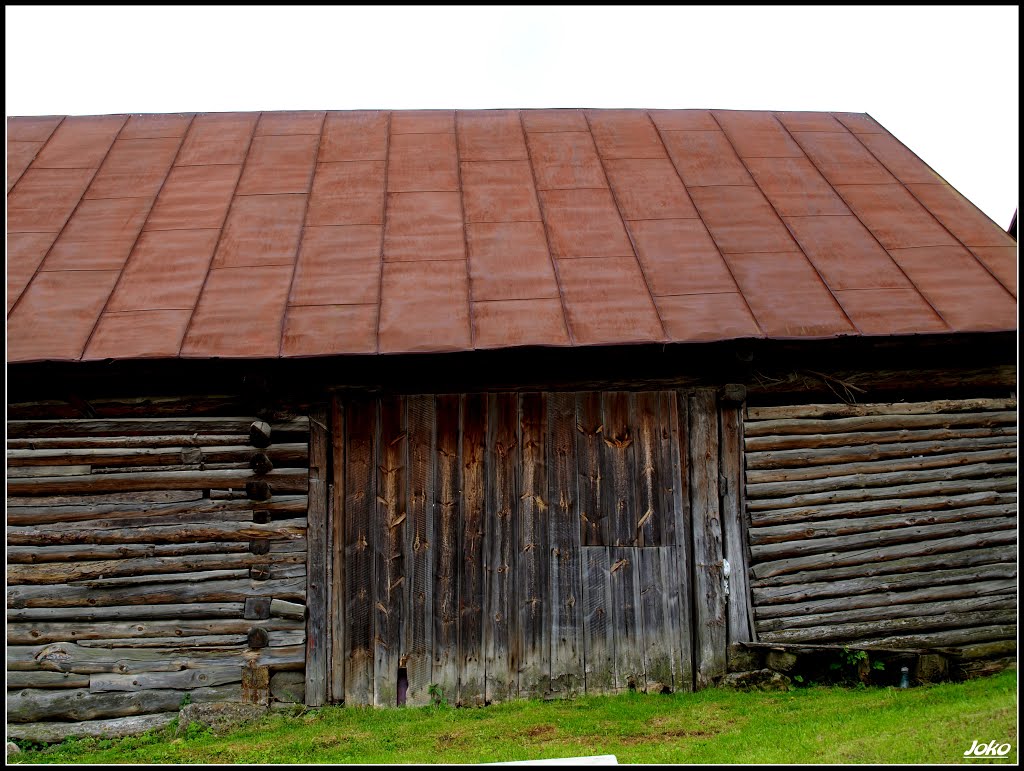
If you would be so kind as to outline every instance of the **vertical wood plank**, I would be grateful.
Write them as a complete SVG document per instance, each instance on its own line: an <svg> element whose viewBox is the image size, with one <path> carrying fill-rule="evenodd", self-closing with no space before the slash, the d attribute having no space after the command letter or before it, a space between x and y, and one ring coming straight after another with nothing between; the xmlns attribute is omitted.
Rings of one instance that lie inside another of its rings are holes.
<svg viewBox="0 0 1024 771"><path fill-rule="evenodd" d="M544 393L521 393L519 443L521 451L522 489L519 500L517 571L519 646L519 692L522 697L532 698L544 696L550 689L550 636L547 613L548 598L547 571L548 562L547 529L548 496L545 463L546 407Z"/></svg>
<svg viewBox="0 0 1024 771"><path fill-rule="evenodd" d="M331 639L330 684L328 698L331 702L343 701L345 694L344 686L346 625L344 563L345 473L345 445L344 404L334 395L331 405L332 468L333 478L330 518L332 575L330 584L331 618L328 628Z"/></svg>
<svg viewBox="0 0 1024 771"><path fill-rule="evenodd" d="M483 612L484 589L483 538L486 469L485 464L485 452L487 431L487 398L485 394L468 394L463 397L461 535L460 562L461 572L459 635L460 684L458 702L463 705L482 705L484 701Z"/></svg>
<svg viewBox="0 0 1024 771"><path fill-rule="evenodd" d="M459 471L460 402L458 395L438 395L436 399L436 466L434 570L435 589L434 604L434 630L432 682L442 697L454 702L457 697L459 680L458 641L459 590L457 577L461 561L459 550Z"/></svg>
<svg viewBox="0 0 1024 771"><path fill-rule="evenodd" d="M405 552L408 556L405 605L408 617L403 623L401 666L407 669L408 688L405 701L410 707L430 704L429 689L432 671L433 614L434 491L435 425L434 397L430 395L408 396L407 408L409 469L408 474L408 514L406 528Z"/></svg>
<svg viewBox="0 0 1024 771"><path fill-rule="evenodd" d="M637 544L637 524L639 520L636 507L636 493L634 441L630 405L630 394L626 392L607 392L602 395L602 440L600 444L600 475L602 479L600 504L608 529L602 533L606 543L616 546L629 546Z"/></svg>
<svg viewBox="0 0 1024 771"><path fill-rule="evenodd" d="M696 687L701 688L711 685L715 678L726 673L727 625L722 577L723 542L718 490L719 482L718 416L714 391L703 389L690 396L690 425L689 448L694 565Z"/></svg>
<svg viewBox="0 0 1024 771"><path fill-rule="evenodd" d="M671 523L672 535L666 534L666 541L675 545L672 552L675 558L669 565L667 572L678 591L679 670L673 686L678 690L690 691L694 689L693 555L692 550L690 497L689 488L689 422L688 395L677 392L665 392L662 399L663 413L667 415L668 441L667 447L673 481L672 498L672 516L665 520Z"/></svg>
<svg viewBox="0 0 1024 771"><path fill-rule="evenodd" d="M582 392L577 394L577 437L578 487L580 506L581 543L585 546L599 546L607 544L604 534L611 528L606 512L602 510L602 483L600 467L600 450L603 427L601 420L601 400L599 392Z"/></svg>
<svg viewBox="0 0 1024 771"><path fill-rule="evenodd" d="M650 693L663 693L675 690L680 668L679 587L674 563L678 558L676 546L638 549L642 627L643 631L642 642L646 680L646 691Z"/></svg>
<svg viewBox="0 0 1024 771"><path fill-rule="evenodd" d="M575 448L576 423L574 394L561 392L548 394L548 460L550 573L549 580L551 652L551 689L554 694L570 697L579 693L583 687L582 650L582 617L583 601L581 581L580 536Z"/></svg>
<svg viewBox="0 0 1024 771"><path fill-rule="evenodd" d="M721 509L724 537L724 555L730 564L729 593L727 600L727 643L746 642L752 640L749 621L750 599L746 553L746 531L742 501L743 485L742 434L743 429L742 406L734 403L723 403L720 415L721 434L720 453L720 473L723 480L721 502Z"/></svg>
<svg viewBox="0 0 1024 771"><path fill-rule="evenodd" d="M644 691L645 686L643 630L642 626L638 556L643 549L635 547L611 547L609 551L612 611L611 620L615 638L614 644L615 660L615 687L617 691L634 690Z"/></svg>
<svg viewBox="0 0 1024 771"><path fill-rule="evenodd" d="M346 438L344 532L344 598L345 616L344 673L345 703L349 706L365 706L373 703L373 553L371 547L371 517L376 508L375 500L374 443L376 428L376 400L350 400L346 405L345 418Z"/></svg>
<svg viewBox="0 0 1024 771"><path fill-rule="evenodd" d="M518 396L514 393L499 393L488 396L487 490L484 538L485 598L483 635L485 667L485 699L488 703L505 701L518 695L517 675L511 656L514 648L510 637L515 605L514 545L515 541L514 525L518 496Z"/></svg>
<svg viewBox="0 0 1024 771"><path fill-rule="evenodd" d="M375 590L374 705L384 707L397 706L397 686L401 647L401 623L406 614L404 608L406 504L407 500L407 435L404 397L387 397L380 400L379 427L376 461L377 490L374 526L374 584Z"/></svg>
<svg viewBox="0 0 1024 771"><path fill-rule="evenodd" d="M609 552L609 547L582 547L581 552L583 597L584 605L583 640L586 693L590 695L613 692L615 685L615 670L614 631L612 623L612 605Z"/></svg>
<svg viewBox="0 0 1024 771"><path fill-rule="evenodd" d="M327 603L327 498L329 479L329 441L327 409L318 407L310 412L308 509L307 532L307 622L305 704L312 706L321 706L327 701L327 659L329 639L327 625L328 610Z"/></svg>
<svg viewBox="0 0 1024 771"><path fill-rule="evenodd" d="M671 481L668 474L671 461L663 451L662 432L664 420L661 414L661 392L642 392L632 395L635 402L635 453L638 512L637 545L647 547L663 545L663 523L669 512Z"/></svg>

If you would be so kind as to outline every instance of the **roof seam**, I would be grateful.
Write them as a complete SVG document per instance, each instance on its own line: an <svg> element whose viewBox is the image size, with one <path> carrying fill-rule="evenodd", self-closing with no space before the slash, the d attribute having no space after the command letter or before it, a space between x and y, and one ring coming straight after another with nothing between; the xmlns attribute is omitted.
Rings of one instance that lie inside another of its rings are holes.
<svg viewBox="0 0 1024 771"><path fill-rule="evenodd" d="M824 174L809 156L807 156L809 162L825 183L843 202L851 214L886 254L895 266L904 276L918 294L932 309L949 330L953 330L952 326L938 309L917 285L881 242L873 231L860 217L853 209L837 188ZM779 122L783 128L800 147L799 141L780 119ZM834 119L848 133L853 134L838 119Z"/></svg>
<svg viewBox="0 0 1024 771"><path fill-rule="evenodd" d="M699 220L714 245L723 265L730 276L736 288L736 292L742 299L752 319L763 337L769 337L765 331L742 290L728 261L724 259L722 248L701 215L697 202L690 196L689 191L676 162L669 151L661 129L647 111L647 116L651 121L675 173L693 206Z"/></svg>
<svg viewBox="0 0 1024 771"><path fill-rule="evenodd" d="M231 199L218 229L218 236L214 244L207 270L193 306L192 312L181 339L179 346L178 357L182 357L182 350L191 331L197 311L210 276L224 232L226 224L234 207L237 191L243 176L249 157L249 152L262 111L253 124L252 133L250 133L241 164L221 164L239 166L238 176L232 190ZM190 124L189 129L185 134L182 147L195 126L196 115ZM172 169L176 167L172 163Z"/></svg>
<svg viewBox="0 0 1024 771"><path fill-rule="evenodd" d="M383 161L384 165L382 200L382 209L380 225L380 233L378 253L379 261L377 307L375 325L374 348L376 353L381 353L380 336L380 326L382 313L383 297L384 248L387 229L387 215L389 195L388 188L388 173L390 165L390 148L392 111L387 111L385 125L385 144Z"/></svg>
<svg viewBox="0 0 1024 771"><path fill-rule="evenodd" d="M471 274L469 262L470 258L468 236L468 226L465 207L465 191L463 181L461 155L459 147L458 120L458 111L453 111L453 127L457 180L460 204L461 221L463 238L465 274L465 283L467 291L467 320L469 325L470 339L470 349L476 349L475 343L476 333L473 312L473 296Z"/></svg>
<svg viewBox="0 0 1024 771"><path fill-rule="evenodd" d="M897 176L896 172L889 168L860 138L856 133L851 131L857 142L897 179L898 183L928 212L930 216L964 248L968 251L971 256L1005 291L1013 297L1012 291L1007 287L1003 283L990 268L971 251L970 247L939 219L926 203L919 198L910 187ZM942 177L936 173L946 186L979 212L995 227L1004 232L991 218L979 209ZM927 167L934 172L934 170L894 136L890 134L894 140L898 142Z"/></svg>
<svg viewBox="0 0 1024 771"><path fill-rule="evenodd" d="M768 202L776 212L776 216L782 221L794 242L798 245L805 258L818 275L820 280L829 292L840 309L851 324L861 335L865 334L864 330L856 323L839 300L835 293L838 290L834 290L825 279L818 267L805 252L803 247L800 243L796 233L792 229L789 224L776 209L774 205L766 194L765 197ZM833 193L839 197L850 212L856 216L852 209L846 201L838 192L817 165L814 160L806 151L797 139L789 130L781 120L775 118L776 122L779 124L783 131L787 133L792 141L799 147L811 165L824 181L832 189ZM858 221L869 232L871 232L869 228L857 217ZM939 318L946 324L946 320L939 313ZM892 262L895 263L891 256L886 252ZM916 289L916 285L911 281L911 285ZM939 311L932 306L936 313ZM846 128L844 124L837 120L842 125ZM884 249L879 241L879 246ZM847 133L851 133L847 128ZM833 134L839 132L829 132ZM917 293L921 294L919 289ZM910 276L906 276L908 280ZM947 322L946 326L949 326Z"/></svg>
<svg viewBox="0 0 1024 771"><path fill-rule="evenodd" d="M632 255L639 269L652 306L659 321L663 336L662 340L666 342L671 340L664 320L658 307L648 276L640 259L637 247L630 229L627 225L622 206L610 181L605 165L605 161L595 138L588 111L582 111L583 117L588 129L603 176L624 230L632 250ZM654 127L653 121L647 113L643 112L643 117L650 126ZM667 154L667 149L663 148Z"/></svg>
<svg viewBox="0 0 1024 771"><path fill-rule="evenodd" d="M523 140L525 146L534 188L533 190L541 216L541 222L549 259L552 265L563 313L563 319L570 345L574 347L577 345L573 329L570 322L564 290L564 285L559 272L558 261L555 257L552 249L548 223L545 216L545 207L537 181L537 176L529 140L529 133L525 127L522 110L517 110L517 116Z"/></svg>
<svg viewBox="0 0 1024 771"><path fill-rule="evenodd" d="M52 138L56 131L63 123L66 119L67 116L62 116L58 122L48 135L46 139L42 142L30 161L19 175L17 180L11 185L6 198L9 200L11 193L15 192L15 189L20 181L32 166L35 160ZM38 273L43 262L59 236L60 231L58 231L56 236L37 266L33 274L25 284L24 287L18 297L7 312L7 318L11 315L19 303L22 297ZM33 233L37 232L42 233L51 233L54 231L15 231L18 232L26 232ZM82 196L79 200L79 204L84 197L85 191L83 190ZM85 189L88 190L88 184ZM70 215L67 219L70 220ZM73 209L72 214L75 213ZM91 178L89 184L91 184ZM75 208L77 209L77 203ZM61 229L63 231L63 225ZM95 172L93 176L95 177Z"/></svg>
<svg viewBox="0 0 1024 771"><path fill-rule="evenodd" d="M278 358L282 358L291 296L297 271L298 262L301 252L312 195L312 191L317 167L317 160L326 122L326 111L324 111L320 124L320 128L313 151L305 202L302 221L295 249L295 255L292 265L292 270L289 280L289 284L281 317L279 339ZM262 136L287 136L270 134ZM315 136L312 134L305 134L302 136Z"/></svg>
<svg viewBox="0 0 1024 771"><path fill-rule="evenodd" d="M152 197L147 213L132 243L127 256L119 269L118 276L113 285L100 312L97 316L89 335L86 340L79 358L83 358L99 327L101 321L114 295L122 281L128 265L140 239L145 231L145 223L151 213L162 190L174 167L174 163L184 144L187 129L182 134L174 156L169 163L158 190ZM130 119L129 117L119 130L118 136ZM116 135L110 149L116 144L117 138ZM96 173L98 175L103 163L101 163ZM189 121L189 126L194 118Z"/></svg>
<svg viewBox="0 0 1024 771"><path fill-rule="evenodd" d="M720 122L714 111L709 111L711 119L715 121L739 161L753 181L755 188L772 210L778 221L782 223L798 251L815 272L821 283L829 293L838 308L854 330L860 334L864 331L856 324L839 301L832 289L818 268L805 252L794 233L771 200L761 188L746 162L737 149L733 141ZM806 153L800 144L790 134L790 138L814 166L813 161ZM781 121L775 118L774 114L769 113L773 121L786 131Z"/></svg>
<svg viewBox="0 0 1024 771"><path fill-rule="evenodd" d="M32 275L25 284L21 293L12 305L7 314L8 318L12 315L35 279L40 272L44 263L51 253L55 245L85 198L85 194L95 178L111 149L116 138L116 133L103 157L97 166L72 210L59 229L50 245L47 249ZM66 118L62 118L35 156L42 152L56 133L58 128L63 125ZM31 168L32 164L23 172L22 177ZM123 122L117 133L123 128ZM128 121L126 116L124 123Z"/></svg>

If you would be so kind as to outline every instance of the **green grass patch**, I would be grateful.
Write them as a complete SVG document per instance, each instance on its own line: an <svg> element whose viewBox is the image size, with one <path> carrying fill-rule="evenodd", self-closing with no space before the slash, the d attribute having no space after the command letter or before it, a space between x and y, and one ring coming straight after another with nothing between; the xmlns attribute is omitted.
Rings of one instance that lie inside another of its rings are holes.
<svg viewBox="0 0 1024 771"><path fill-rule="evenodd" d="M627 694L569 700L514 702L473 709L457 709L445 706L386 709L327 707L292 716L276 712L223 737L195 727L176 739L169 730L116 741L82 739L9 757L15 763L474 763L612 754L622 763L719 764L988 763L965 760L963 754L977 740L1012 744L1006 764L1017 764L1017 677L1014 669L987 678L906 689L813 687L770 693L747 693L714 689L674 695Z"/></svg>

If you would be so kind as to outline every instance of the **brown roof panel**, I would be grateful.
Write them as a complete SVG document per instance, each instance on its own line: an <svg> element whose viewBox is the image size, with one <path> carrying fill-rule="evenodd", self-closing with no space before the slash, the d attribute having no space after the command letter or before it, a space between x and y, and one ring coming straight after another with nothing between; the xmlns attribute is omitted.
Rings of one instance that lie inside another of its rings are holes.
<svg viewBox="0 0 1024 771"><path fill-rule="evenodd" d="M559 280L563 290L569 325L574 341L578 344L611 344L659 341L664 340L663 329L640 267L633 256L625 257L598 257L586 259L561 259L557 265Z"/></svg>
<svg viewBox="0 0 1024 771"><path fill-rule="evenodd" d="M899 249L890 249L893 258L903 269L921 292L954 331L990 331L1014 329L1016 324L1016 299L961 245Z"/></svg>
<svg viewBox="0 0 1024 771"><path fill-rule="evenodd" d="M629 226L639 259L653 296L669 295L735 292L737 287L713 240L701 220L696 219L632 221Z"/></svg>
<svg viewBox="0 0 1024 771"><path fill-rule="evenodd" d="M472 297L476 301L549 298L558 298L559 292L542 222L512 222L508 223L476 223L467 225L467 234Z"/></svg>
<svg viewBox="0 0 1024 771"><path fill-rule="evenodd" d="M733 146L737 154L742 158L776 158L791 157L802 158L804 154L785 128L771 113L752 111L714 111L713 115Z"/></svg>
<svg viewBox="0 0 1024 771"><path fill-rule="evenodd" d="M556 299L520 299L472 302L475 347L481 349L534 345L551 345L564 346L569 344L561 301Z"/></svg>
<svg viewBox="0 0 1024 771"><path fill-rule="evenodd" d="M460 161L473 161L528 160L528 155L523 130L518 112L509 110L503 111L470 111L458 113L457 132Z"/></svg>
<svg viewBox="0 0 1024 771"><path fill-rule="evenodd" d="M8 361L301 356L721 340L730 338L924 334L1016 329L1017 244L868 115L855 113L675 110L306 111L8 118Z"/></svg>
<svg viewBox="0 0 1024 771"><path fill-rule="evenodd" d="M697 213L690 198L671 161L664 156L654 159L626 159L605 161L605 168L623 218L629 220L697 218Z"/></svg>
<svg viewBox="0 0 1024 771"><path fill-rule="evenodd" d="M7 275L7 309L8 313L29 283L56 237L55 233L9 233L6 241Z"/></svg>
<svg viewBox="0 0 1024 771"><path fill-rule="evenodd" d="M289 306L283 333L281 355L287 357L372 353L376 351L378 304Z"/></svg>
<svg viewBox="0 0 1024 771"><path fill-rule="evenodd" d="M103 271L76 270L41 272L36 274L7 318L7 358L8 362L51 360L76 360L80 358L102 309L118 277L117 270Z"/></svg>
<svg viewBox="0 0 1024 771"><path fill-rule="evenodd" d="M670 340L682 342L697 341L714 341L741 338L755 338L764 337L752 315L742 294L738 292L660 296L656 300L659 312Z"/></svg>

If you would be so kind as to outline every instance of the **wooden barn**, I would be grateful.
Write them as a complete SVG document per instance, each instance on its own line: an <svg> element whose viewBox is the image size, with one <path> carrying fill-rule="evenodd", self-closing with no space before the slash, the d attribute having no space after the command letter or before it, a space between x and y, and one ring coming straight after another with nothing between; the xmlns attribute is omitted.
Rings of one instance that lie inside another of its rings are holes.
<svg viewBox="0 0 1024 771"><path fill-rule="evenodd" d="M291 112L7 118L7 721L12 738L121 733L170 723L183 701L419 706L440 698L463 705L623 691L689 690L716 684L730 671L765 665L761 653L842 647L948 655L958 677L989 670L1016 657L1016 242L868 115L848 113L570 110Z"/></svg>

